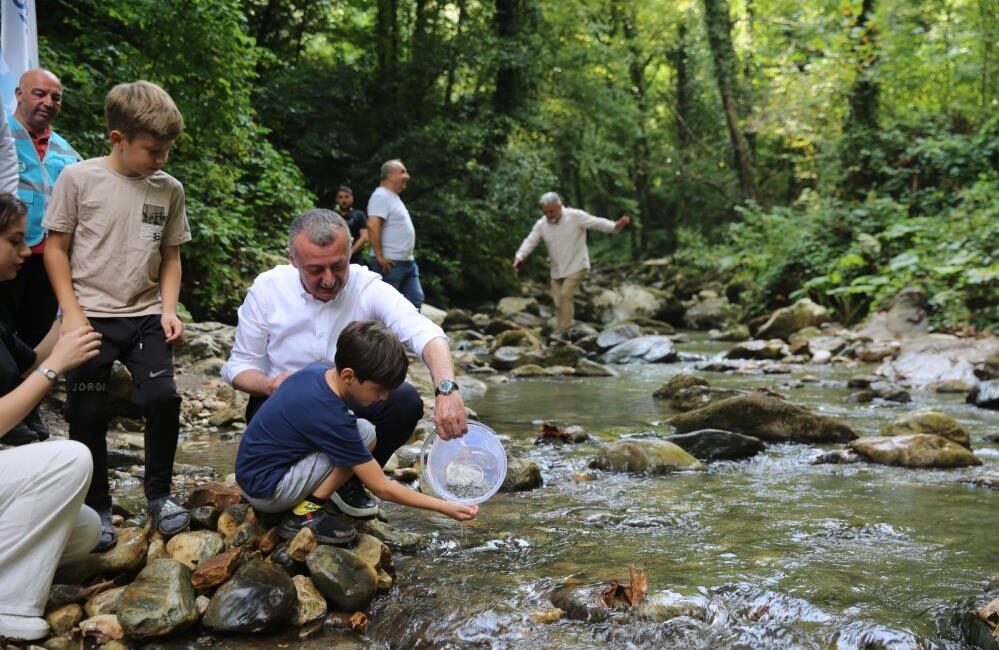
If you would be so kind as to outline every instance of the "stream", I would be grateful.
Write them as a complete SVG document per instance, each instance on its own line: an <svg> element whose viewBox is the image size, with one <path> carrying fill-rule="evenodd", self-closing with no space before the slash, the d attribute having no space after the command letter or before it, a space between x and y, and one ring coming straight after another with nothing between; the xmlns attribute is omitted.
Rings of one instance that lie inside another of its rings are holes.
<svg viewBox="0 0 999 650"><path fill-rule="evenodd" d="M932 408L950 414L969 430L982 467L953 470L913 470L868 464L810 465L813 456L838 446L773 445L751 460L710 463L708 471L655 477L606 473L587 469L600 444L620 436L670 433L661 421L673 413L666 403L652 398L653 391L672 375L695 367L690 363L617 367L618 378L521 379L489 387L486 396L466 401L481 420L502 435L509 455L534 460L541 466L546 486L530 492L500 493L482 506L477 520L461 525L440 515L382 504L393 527L426 535L429 543L414 555L396 555L397 582L389 593L376 598L369 611L370 625L363 633L329 632L302 641L292 631L273 638L215 640L224 648L284 647L471 648L836 648L847 649L968 648L951 618L967 602L982 606L985 584L999 567L999 492L960 483L964 479L999 473L999 445L984 438L999 431L999 414L965 404L962 396L912 391L912 403L847 404L846 378L873 371L874 366L793 366L791 375L698 374L717 387L769 387L798 404L840 419L862 435L878 435L881 425L914 410ZM669 591L703 604L704 620L687 615L660 623L622 614L613 620L538 622L534 615L552 609L551 590L566 583L599 588L613 580L627 583L631 563L647 572L649 598L670 598ZM583 426L593 439L578 445L534 445L542 419ZM213 436L209 452L178 461L208 463L229 473L238 439L224 442ZM678 350L711 356L730 347L689 334Z"/></svg>

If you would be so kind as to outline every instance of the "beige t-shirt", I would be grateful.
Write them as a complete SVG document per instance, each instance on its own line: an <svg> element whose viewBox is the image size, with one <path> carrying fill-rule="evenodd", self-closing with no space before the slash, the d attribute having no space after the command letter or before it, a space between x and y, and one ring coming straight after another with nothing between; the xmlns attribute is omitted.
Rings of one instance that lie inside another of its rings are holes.
<svg viewBox="0 0 999 650"><path fill-rule="evenodd" d="M61 173L50 198L43 224L48 231L72 234L70 266L74 290L85 315L89 317L141 316L162 313L159 286L162 246L180 245L192 239L186 215L183 185L169 174L159 171L150 176L130 178L114 172L108 165L106 156L67 166Z"/></svg>

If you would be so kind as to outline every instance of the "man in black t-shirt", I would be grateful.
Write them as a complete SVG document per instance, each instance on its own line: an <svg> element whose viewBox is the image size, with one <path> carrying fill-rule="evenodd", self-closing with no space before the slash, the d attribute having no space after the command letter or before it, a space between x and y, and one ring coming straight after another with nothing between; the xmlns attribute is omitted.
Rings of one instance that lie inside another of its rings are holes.
<svg viewBox="0 0 999 650"><path fill-rule="evenodd" d="M363 250L368 239L367 217L363 211L353 208L354 199L352 189L345 184L338 187L336 198L336 212L347 222L353 242L351 249L351 264L365 264Z"/></svg>

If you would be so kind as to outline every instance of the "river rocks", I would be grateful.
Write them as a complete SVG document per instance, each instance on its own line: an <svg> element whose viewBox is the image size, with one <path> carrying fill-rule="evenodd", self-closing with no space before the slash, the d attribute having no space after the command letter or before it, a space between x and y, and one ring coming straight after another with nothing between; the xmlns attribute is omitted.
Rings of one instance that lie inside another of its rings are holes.
<svg viewBox="0 0 999 650"><path fill-rule="evenodd" d="M544 349L541 353L542 365L551 366L564 366L573 367L581 359L585 357L585 351L578 347L570 343L564 342L556 342Z"/></svg>
<svg viewBox="0 0 999 650"><path fill-rule="evenodd" d="M288 544L288 555L293 559L299 562L305 562L308 556L318 545L318 541L314 533L311 528L303 527Z"/></svg>
<svg viewBox="0 0 999 650"><path fill-rule="evenodd" d="M108 614L89 618L83 621L79 625L79 631L82 636L90 639L99 644L104 644L110 641L120 639L124 637L125 633L116 616Z"/></svg>
<svg viewBox="0 0 999 650"><path fill-rule="evenodd" d="M539 353L519 346L505 346L497 349L492 356L491 365L498 370L511 370L517 367L530 364L540 365L541 357Z"/></svg>
<svg viewBox="0 0 999 650"><path fill-rule="evenodd" d="M57 571L57 582L81 584L93 577L102 574L116 575L122 573L133 573L139 570L145 562L148 545L144 531L137 528L123 528L117 530L118 542L112 549L101 553L92 553L77 562L62 566Z"/></svg>
<svg viewBox="0 0 999 650"><path fill-rule="evenodd" d="M166 545L166 550L170 557L181 562L193 570L201 563L223 552L224 544L222 536L215 531L198 531L181 533L170 539Z"/></svg>
<svg viewBox="0 0 999 650"><path fill-rule="evenodd" d="M538 304L536 299L529 297L508 296L501 299L497 304L497 311L501 314L508 316L527 311L537 313Z"/></svg>
<svg viewBox="0 0 999 650"><path fill-rule="evenodd" d="M424 537L417 533L395 530L387 524L377 519L370 519L362 522L359 531L369 534L384 542L392 549L403 552L414 552L424 544Z"/></svg>
<svg viewBox="0 0 999 650"><path fill-rule="evenodd" d="M644 473L659 475L679 471L705 469L703 464L690 454L674 443L656 439L628 439L614 442L601 450L599 455L590 463L591 467L610 471Z"/></svg>
<svg viewBox="0 0 999 650"><path fill-rule="evenodd" d="M500 490L506 492L512 492L532 490L543 486L543 480L540 467L535 461L516 458L508 458L507 473Z"/></svg>
<svg viewBox="0 0 999 650"><path fill-rule="evenodd" d="M68 634L84 617L84 611L78 604L72 603L47 613L44 618L50 627L51 633L59 635L62 634Z"/></svg>
<svg viewBox="0 0 999 650"><path fill-rule="evenodd" d="M549 597L553 605L564 612L567 618L591 622L599 622L607 619L610 611L600 603L601 589L590 586L566 585L552 591Z"/></svg>
<svg viewBox="0 0 999 650"><path fill-rule="evenodd" d="M278 628L291 620L297 600L297 592L291 578L281 568L260 560L252 560L241 568L234 577L217 590L204 614L202 622L207 629L217 632L255 633Z"/></svg>
<svg viewBox="0 0 999 650"><path fill-rule="evenodd" d="M915 468L946 468L976 466L982 462L969 450L943 437L929 434L915 434L903 436L861 438L850 443L849 447L862 455L871 462L881 464Z"/></svg>
<svg viewBox="0 0 999 650"><path fill-rule="evenodd" d="M746 341L752 338L748 325L743 324L739 324L724 330L712 330L709 334L709 338L714 341L737 342L741 342Z"/></svg>
<svg viewBox="0 0 999 650"><path fill-rule="evenodd" d="M99 593L88 599L84 606L87 617L92 617L104 614L113 614L117 611L120 601L126 587L117 587Z"/></svg>
<svg viewBox="0 0 999 650"><path fill-rule="evenodd" d="M669 363L677 360L677 354L672 341L667 336L657 335L649 335L635 338L624 342L607 351L605 355L605 362L619 364L642 363Z"/></svg>
<svg viewBox="0 0 999 650"><path fill-rule="evenodd" d="M668 399L672 397L680 390L694 386L708 386L708 381L689 373L679 373L674 375L657 389L652 396L658 399Z"/></svg>
<svg viewBox="0 0 999 650"><path fill-rule="evenodd" d="M363 609L371 602L377 590L377 575L374 569L359 559L356 555L345 549L324 545L318 547L308 556L307 563L313 581L320 591L336 609L351 612Z"/></svg>
<svg viewBox="0 0 999 650"><path fill-rule="evenodd" d="M672 591L664 591L651 594L637 606L637 616L642 620L658 623L662 623L678 617L683 616L702 621L708 621L708 599L701 595L686 596Z"/></svg>
<svg viewBox="0 0 999 650"><path fill-rule="evenodd" d="M999 410L999 380L990 380L978 383L969 394L966 401L981 408L995 410Z"/></svg>
<svg viewBox="0 0 999 650"><path fill-rule="evenodd" d="M760 328L755 335L759 338L776 338L788 340L793 333L805 327L818 326L831 320L827 309L806 298L802 298L792 305L776 310L771 316Z"/></svg>
<svg viewBox="0 0 999 650"><path fill-rule="evenodd" d="M789 354L787 346L782 340L777 338L768 340L753 340L744 342L735 346L724 355L726 359L771 360L777 360L781 359Z"/></svg>
<svg viewBox="0 0 999 650"><path fill-rule="evenodd" d="M296 590L296 603L291 623L296 626L302 626L312 621L317 620L325 616L328 610L327 602L308 576L298 575L292 578L293 583Z"/></svg>
<svg viewBox="0 0 999 650"><path fill-rule="evenodd" d="M666 440L682 448L698 459L704 461L729 460L736 460L751 457L763 450L764 446L763 442L757 438L732 432L714 429L706 429L688 433L668 436Z"/></svg>
<svg viewBox="0 0 999 650"><path fill-rule="evenodd" d="M901 403L907 403L911 402L911 394L906 390L899 386L882 382L875 382L866 388L851 394L846 401L853 403L868 403L872 402L876 399Z"/></svg>
<svg viewBox="0 0 999 650"><path fill-rule="evenodd" d="M541 342L536 336L526 329L518 328L514 328L500 333L496 336L492 345L490 351L494 353L501 347L518 347L533 351L539 351L543 348Z"/></svg>
<svg viewBox="0 0 999 650"><path fill-rule="evenodd" d="M929 334L918 338L903 341L901 350L896 360L884 362L877 372L895 381L904 381L907 385L922 387L957 380L972 386L978 381L974 373L977 364L981 364L992 354L999 352L999 338L978 339L970 338L962 338L946 334Z"/></svg>
<svg viewBox="0 0 999 650"><path fill-rule="evenodd" d="M674 308L672 304L676 300L671 294L651 287L638 285L630 283L625 283L614 289L602 289L592 300L592 304L598 318L606 322L631 320L636 317L644 317L659 318Z"/></svg>
<svg viewBox="0 0 999 650"><path fill-rule="evenodd" d="M477 325L471 313L466 310L457 308L448 309L442 326L447 331L458 331L471 329L475 329Z"/></svg>
<svg viewBox="0 0 999 650"><path fill-rule="evenodd" d="M221 585L230 578L236 569L242 553L242 549L238 547L217 555L200 563L192 577L192 586L198 590L206 590Z"/></svg>
<svg viewBox="0 0 999 650"><path fill-rule="evenodd" d="M828 417L816 414L803 408L765 394L756 392L726 399L696 410L674 416L666 421L682 433L703 429L720 429L752 436L768 442L785 442L789 441L810 443L850 441L858 437L849 427Z"/></svg>
<svg viewBox="0 0 999 650"><path fill-rule="evenodd" d="M191 583L192 572L187 566L175 560L157 560L145 567L131 584L126 587L120 599L116 614L121 625L128 636L137 639L143 639L170 635L186 628L198 620L199 616L195 601L196 595Z"/></svg>
<svg viewBox="0 0 999 650"><path fill-rule="evenodd" d="M949 416L937 411L922 411L907 415L883 426L881 430L882 436L893 436L923 433L939 435L967 448L971 448L969 432L955 420Z"/></svg>
<svg viewBox="0 0 999 650"><path fill-rule="evenodd" d="M575 375L587 377L612 377L619 376L617 372L606 366L586 358L582 358L577 361L575 368Z"/></svg>
<svg viewBox="0 0 999 650"><path fill-rule="evenodd" d="M638 337L642 335L641 329L635 323L624 323L607 328L601 332L596 339L597 348L603 352L618 345L624 342Z"/></svg>
<svg viewBox="0 0 999 650"><path fill-rule="evenodd" d="M689 411L701 408L713 403L739 395L745 395L746 391L696 385L677 391L669 400L669 406L678 411Z"/></svg>

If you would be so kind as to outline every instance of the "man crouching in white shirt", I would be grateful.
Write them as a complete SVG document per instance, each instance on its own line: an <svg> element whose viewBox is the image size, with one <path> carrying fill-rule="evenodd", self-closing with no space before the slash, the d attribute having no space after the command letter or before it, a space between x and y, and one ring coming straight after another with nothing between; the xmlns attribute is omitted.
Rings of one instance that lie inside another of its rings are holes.
<svg viewBox="0 0 999 650"><path fill-rule="evenodd" d="M248 423L260 406L290 374L318 361L333 363L337 339L345 327L356 320L379 320L395 333L408 350L424 360L435 384L435 423L438 434L446 440L467 434L466 410L454 378L454 367L444 330L419 313L412 304L378 275L359 265L349 264L352 241L346 221L330 210L312 209L297 217L289 227L288 254L290 264L278 266L257 276L238 312L238 325L230 358L221 370L221 377L235 388L250 394L246 417ZM375 460L383 467L394 451L408 441L423 413L423 402L413 385L406 382L390 393L388 399L365 406L347 403L357 417L373 423L376 433ZM355 476L341 487L331 500L345 513L359 518L377 515L378 506Z"/></svg>

